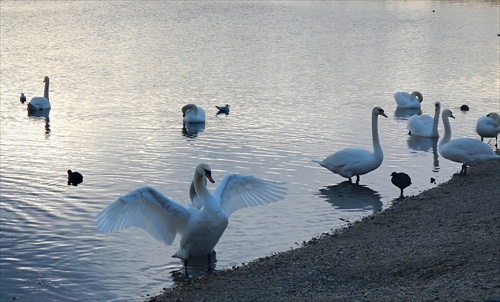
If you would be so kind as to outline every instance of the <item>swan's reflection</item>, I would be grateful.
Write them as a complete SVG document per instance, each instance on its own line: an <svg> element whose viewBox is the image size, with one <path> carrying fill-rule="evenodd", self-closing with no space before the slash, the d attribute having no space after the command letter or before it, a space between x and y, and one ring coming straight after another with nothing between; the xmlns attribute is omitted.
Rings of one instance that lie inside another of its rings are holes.
<svg viewBox="0 0 500 302"><path fill-rule="evenodd" d="M49 134L51 132L50 125L50 119L49 117L50 109L44 109L46 110L29 111L28 109L28 117L35 118L44 118L45 122L45 134Z"/></svg>
<svg viewBox="0 0 500 302"><path fill-rule="evenodd" d="M208 261L207 257L200 257L196 258L189 258L188 265L188 276L186 276L185 271L183 265L181 269L172 271L170 273L174 282L181 284L188 280L192 278L196 278L204 276L209 274L208 269ZM216 253L214 250L211 254L210 271L213 272L215 271L217 261L216 257ZM181 265L184 262L180 261Z"/></svg>
<svg viewBox="0 0 500 302"><path fill-rule="evenodd" d="M183 123L182 131L182 135L190 138L194 138L197 137L199 132L203 132L205 128L205 123Z"/></svg>
<svg viewBox="0 0 500 302"><path fill-rule="evenodd" d="M370 210L374 213L378 212L382 209L383 203L382 205L381 197L379 193L364 185L357 184L345 181L336 185L328 186L320 189L318 195L339 209L355 209Z"/></svg>
<svg viewBox="0 0 500 302"><path fill-rule="evenodd" d="M394 113L394 115L396 118L397 119L406 120L410 117L415 114L420 114L422 113L421 109L398 108L397 108Z"/></svg>
<svg viewBox="0 0 500 302"><path fill-rule="evenodd" d="M439 171L439 166L438 143L438 138L434 138L417 136L412 135L407 139L407 144L409 148L417 151L422 151L427 152L432 149L433 157L433 171L435 172Z"/></svg>

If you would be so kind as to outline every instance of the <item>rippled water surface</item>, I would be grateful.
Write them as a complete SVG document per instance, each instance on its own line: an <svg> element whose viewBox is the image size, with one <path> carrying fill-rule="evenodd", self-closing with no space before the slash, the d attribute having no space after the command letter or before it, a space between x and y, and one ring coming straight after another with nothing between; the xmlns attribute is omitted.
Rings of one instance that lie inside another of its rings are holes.
<svg viewBox="0 0 500 302"><path fill-rule="evenodd" d="M178 247L178 240L171 246L164 246L140 230L132 229L108 235L97 234L94 216L120 196L143 185L151 185L177 201L187 205L189 185L198 162L210 163L216 183L208 188L213 191L228 171L288 182L287 199L274 204L240 210L231 216L229 226L216 247L218 271L298 246L304 241L390 206L400 191L389 182L392 171L404 171L411 175L413 183L404 193L411 195L432 187L431 176L440 184L460 169L460 165L441 158L436 151L437 140L409 138L406 128L407 113L396 111L393 92L419 90L424 94L423 111L432 114L435 100L454 111L453 136L477 137L473 128L478 117L499 109L499 74L498 1L376 1L288 2L46 1L1 1L1 109L0 113L1 263L1 301L138 300L181 281L182 262L170 257ZM370 110L376 105L382 106L389 117L378 120L385 161L377 170L361 177L361 186L347 185L344 179L311 162L348 146L371 149ZM43 76L49 75L52 108L48 116L28 117L25 104L18 102L21 91L29 98L43 94ZM207 110L206 125L183 128L180 108L191 101ZM66 169L82 172L84 183L75 187L66 185ZM231 104L230 115L216 115L215 105ZM457 108L466 103L472 109L464 114Z"/></svg>

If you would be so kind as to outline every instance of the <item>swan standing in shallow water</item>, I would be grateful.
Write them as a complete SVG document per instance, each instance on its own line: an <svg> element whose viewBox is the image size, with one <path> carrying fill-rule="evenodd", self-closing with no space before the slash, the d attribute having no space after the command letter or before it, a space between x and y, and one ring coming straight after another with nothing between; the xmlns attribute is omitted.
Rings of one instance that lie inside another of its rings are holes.
<svg viewBox="0 0 500 302"><path fill-rule="evenodd" d="M454 118L450 110L447 109L442 112L442 118L445 132L443 137L439 144L439 153L445 158L452 161L462 163L462 167L460 173L462 175L466 175L467 165L476 165L492 159L500 159L500 156L495 154L494 153L490 146L476 139L470 138L460 138L451 140L451 128L449 118Z"/></svg>
<svg viewBox="0 0 500 302"><path fill-rule="evenodd" d="M183 121L186 123L201 123L205 122L205 114L204 110L200 107L199 107L194 104L188 104L184 106L181 108L183 115Z"/></svg>
<svg viewBox="0 0 500 302"><path fill-rule="evenodd" d="M407 123L407 127L410 135L420 136L425 137L439 137L438 128L439 117L441 108L440 102L435 102L435 111L434 118L428 115L412 115Z"/></svg>
<svg viewBox="0 0 500 302"><path fill-rule="evenodd" d="M496 142L494 147L498 148L498 136L500 133L500 115L495 112L491 112L485 116L481 117L477 120L476 127L476 133L480 136L482 142L484 137L489 138L495 138Z"/></svg>
<svg viewBox="0 0 500 302"><path fill-rule="evenodd" d="M394 98L397 104L397 107L402 108L414 109L418 109L421 107L421 103L423 100L423 96L420 92L416 91L414 91L410 94L407 92L397 92L394 94Z"/></svg>
<svg viewBox="0 0 500 302"><path fill-rule="evenodd" d="M43 83L45 81L44 97L33 97L28 104L28 110L31 111L46 110L51 108L51 106L49 100L49 77L45 75Z"/></svg>
<svg viewBox="0 0 500 302"><path fill-rule="evenodd" d="M351 177L356 176L356 183L359 183L359 176L370 172L378 168L381 164L383 160L383 152L380 144L378 130L378 116L381 115L387 117L382 108L377 106L373 108L371 116L372 118L372 140L374 152L373 153L363 149L353 148L344 149L332 154L323 160L312 160L312 161L341 176L347 178L352 182Z"/></svg>
<svg viewBox="0 0 500 302"><path fill-rule="evenodd" d="M227 226L230 214L241 208L256 206L265 204L283 199L286 192L285 183L266 180L251 176L232 174L227 174L212 196L206 187L206 180L214 183L209 165L200 163L195 170L193 184L196 195L203 204L202 208L186 207L174 201L152 187L142 187L121 197L96 216L97 220L96 224L99 231L105 234L134 226L141 228L158 240L168 245L172 244L177 234L181 236L179 250L172 256L183 260L186 274L189 258L207 257L210 271L211 254Z"/></svg>

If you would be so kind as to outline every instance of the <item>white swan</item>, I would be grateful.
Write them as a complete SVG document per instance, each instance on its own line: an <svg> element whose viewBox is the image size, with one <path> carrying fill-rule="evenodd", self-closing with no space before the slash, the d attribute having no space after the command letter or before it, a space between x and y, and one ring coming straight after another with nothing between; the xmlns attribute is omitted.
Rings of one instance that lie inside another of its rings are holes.
<svg viewBox="0 0 500 302"><path fill-rule="evenodd" d="M439 144L439 153L445 158L452 161L462 163L462 168L460 172L461 175L466 175L467 165L469 166L479 164L492 159L500 159L500 156L494 153L490 146L476 139L470 138L460 138L451 140L451 128L449 118L454 118L450 110L447 109L442 112L442 118L445 132L443 137Z"/></svg>
<svg viewBox="0 0 500 302"><path fill-rule="evenodd" d="M266 180L251 176L232 174L227 174L212 196L206 187L206 179L213 183L210 166L206 164L199 164L195 170L193 183L196 195L204 204L200 209L193 207L186 207L174 201L152 187L142 187L121 197L96 216L97 220L96 224L99 231L105 234L134 226L141 228L158 240L168 245L172 244L177 234L181 236L180 247L173 257L183 259L187 275L188 258L208 257L210 270L210 255L228 225L228 217L235 211L242 208L265 204L283 199L286 192L285 183Z"/></svg>
<svg viewBox="0 0 500 302"><path fill-rule="evenodd" d="M481 117L477 120L476 126L476 130L477 134L481 137L482 142L484 137L489 138L495 138L496 142L495 147L498 147L498 136L500 133L500 115L495 112L491 112L485 116Z"/></svg>
<svg viewBox="0 0 500 302"><path fill-rule="evenodd" d="M381 164L383 160L383 152L380 144L378 132L378 116L381 115L387 117L382 108L377 106L372 109L372 140L374 152L373 153L363 149L353 148L344 149L332 154L323 160L312 160L312 161L341 176L347 178L351 182L351 177L356 176L356 183L359 183L359 176L370 172L378 168Z"/></svg>
<svg viewBox="0 0 500 302"><path fill-rule="evenodd" d="M46 110L51 108L51 106L49 100L49 77L45 75L43 83L45 81L44 97L33 97L30 101L27 106L29 111Z"/></svg>
<svg viewBox="0 0 500 302"><path fill-rule="evenodd" d="M188 104L184 106L181 108L183 115L183 121L186 123L201 123L205 122L205 114L204 110L200 107L199 107L194 104Z"/></svg>
<svg viewBox="0 0 500 302"><path fill-rule="evenodd" d="M421 103L423 100L423 96L420 92L416 91L414 91L410 94L407 92L397 92L394 94L394 98L397 104L397 107L401 108L416 109L420 108L421 107Z"/></svg>
<svg viewBox="0 0 500 302"><path fill-rule="evenodd" d="M438 129L438 125L441 107L440 102L435 102L435 111L434 118L428 115L415 115L417 114L411 116L407 123L407 129L409 130L409 134L412 135L426 137L439 137Z"/></svg>

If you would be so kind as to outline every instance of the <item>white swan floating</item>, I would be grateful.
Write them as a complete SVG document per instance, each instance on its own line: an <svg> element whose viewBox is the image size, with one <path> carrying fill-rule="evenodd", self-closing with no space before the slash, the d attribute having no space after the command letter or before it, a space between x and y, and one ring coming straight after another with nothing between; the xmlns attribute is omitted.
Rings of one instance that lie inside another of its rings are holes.
<svg viewBox="0 0 500 302"><path fill-rule="evenodd" d="M435 102L435 112L434 117L427 115L412 115L407 123L407 129L409 130L409 134L412 135L426 137L439 137L438 129L438 125L441 107L440 102Z"/></svg>
<svg viewBox="0 0 500 302"><path fill-rule="evenodd" d="M417 109L421 108L421 103L423 100L423 95L419 92L414 90L411 94L407 92L397 92L394 94L394 98L396 102L398 108Z"/></svg>
<svg viewBox="0 0 500 302"><path fill-rule="evenodd" d="M207 179L214 184L209 165L200 163L195 170L193 182L194 192L190 192L191 198L196 198L199 203L195 206L186 207L164 195L154 188L145 186L129 193L121 197L96 216L97 220L96 224L99 231L105 234L128 228L133 226L141 228L158 240L168 245L172 244L177 234L181 236L179 250L172 256L183 260L186 273L189 258L207 257L209 262L208 267L210 271L211 253L228 225L228 217L235 211L242 208L256 206L265 204L283 199L286 193L285 183L261 179L253 176L230 174L226 175L212 196L206 187Z"/></svg>
<svg viewBox="0 0 500 302"><path fill-rule="evenodd" d="M183 121L186 123L204 123L205 121L205 112L202 108L197 106L194 104L187 104L181 108L183 115Z"/></svg>
<svg viewBox="0 0 500 302"><path fill-rule="evenodd" d="M379 115L387 117L382 108L377 106L373 108L371 116L372 122L372 140L374 152L373 153L364 149L352 148L344 149L332 154L323 160L312 160L312 161L341 176L347 178L352 182L351 177L356 176L356 183L359 183L360 175L368 173L378 168L381 164L383 160L383 152L380 144L378 130L378 117Z"/></svg>
<svg viewBox="0 0 500 302"><path fill-rule="evenodd" d="M455 162L462 163L462 167L460 173L462 175L466 175L468 165L470 166L482 163L489 160L496 159L500 159L500 156L494 153L490 146L476 139L470 138L459 138L451 140L451 128L449 118L454 118L450 110L447 109L442 112L442 118L445 132L443 137L439 144L438 150L442 157Z"/></svg>
<svg viewBox="0 0 500 302"><path fill-rule="evenodd" d="M500 133L500 115L495 112L491 112L485 116L481 117L477 120L476 127L476 133L481 137L481 141L483 141L483 138L495 138L496 144L495 142L495 147L498 148L498 136Z"/></svg>
<svg viewBox="0 0 500 302"><path fill-rule="evenodd" d="M45 110L52 108L51 107L49 100L49 77L45 75L44 80L45 84L44 95L43 97L33 97L28 104L28 111L32 111Z"/></svg>

